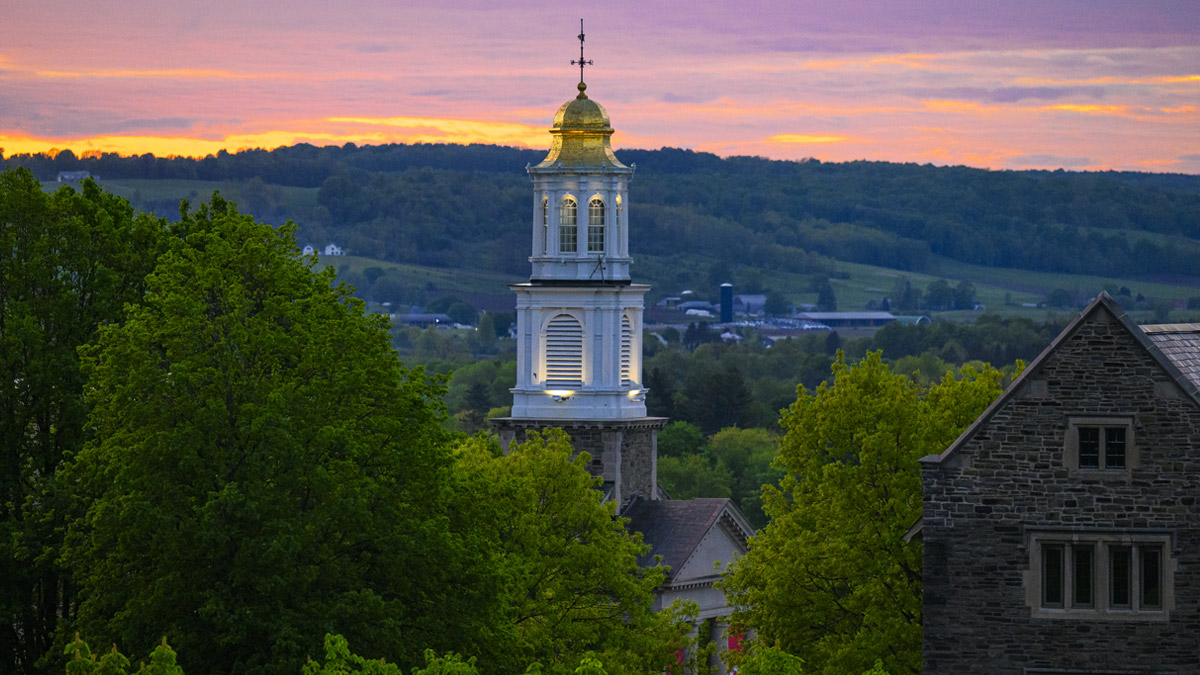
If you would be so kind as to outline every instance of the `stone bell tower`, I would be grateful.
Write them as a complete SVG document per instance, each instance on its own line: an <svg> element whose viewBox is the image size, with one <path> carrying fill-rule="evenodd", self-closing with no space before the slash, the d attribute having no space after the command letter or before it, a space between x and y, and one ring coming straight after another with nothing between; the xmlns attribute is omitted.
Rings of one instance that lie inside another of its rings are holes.
<svg viewBox="0 0 1200 675"><path fill-rule="evenodd" d="M558 109L551 130L551 149L543 161L526 169L532 180L531 274L529 282L509 285L517 296L517 376L511 417L492 419L504 446L523 439L527 431L560 427L571 436L576 450L590 452L593 472L603 478L612 498L620 504L635 495L655 499L657 433L667 419L647 417L641 371L643 297L650 286L630 283L628 188L634 170L618 161L609 140L613 132L608 114L601 105L588 97L583 77L583 36L581 32L580 78L577 95Z"/></svg>

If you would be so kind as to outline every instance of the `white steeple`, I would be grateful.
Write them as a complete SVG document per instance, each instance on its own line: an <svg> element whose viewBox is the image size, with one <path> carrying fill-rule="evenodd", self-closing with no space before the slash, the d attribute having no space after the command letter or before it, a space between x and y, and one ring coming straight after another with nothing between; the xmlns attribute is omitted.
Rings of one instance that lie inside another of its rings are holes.
<svg viewBox="0 0 1200 675"><path fill-rule="evenodd" d="M586 85L580 80L577 96L560 107L553 122L551 150L541 163L526 168L533 182L531 281L509 286L517 293L518 359L512 418L572 420L626 420L646 417L641 371L643 297L649 286L630 283L629 268L627 187L634 170L618 161L609 144L613 132L605 109L586 95Z"/></svg>

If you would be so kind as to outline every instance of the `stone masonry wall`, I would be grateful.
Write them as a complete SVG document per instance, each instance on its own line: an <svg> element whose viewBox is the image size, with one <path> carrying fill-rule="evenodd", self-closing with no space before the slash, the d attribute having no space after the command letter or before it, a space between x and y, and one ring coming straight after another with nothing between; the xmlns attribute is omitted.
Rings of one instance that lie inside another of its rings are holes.
<svg viewBox="0 0 1200 675"><path fill-rule="evenodd" d="M1181 391L1142 345L1101 304L1034 370L968 441L940 463L922 463L924 498L924 674L1022 675L1029 672L1200 674L1200 406ZM1052 528L1067 530L1168 531L1176 544L1166 552L1174 563L1174 607L1169 609L1169 621L1033 617L1024 582L1030 570L1029 531ZM1068 416L1104 416L1131 414L1139 466L1128 471L1082 473L1068 469L1064 455Z"/></svg>
<svg viewBox="0 0 1200 675"><path fill-rule="evenodd" d="M515 443L524 443L529 431L559 428L567 433L576 452L587 451L591 457L589 472L612 484L616 491L614 497L620 506L636 494L652 500L656 485L656 453L657 433L667 421L663 418L645 418L629 421L576 421L499 418L492 421L506 452Z"/></svg>

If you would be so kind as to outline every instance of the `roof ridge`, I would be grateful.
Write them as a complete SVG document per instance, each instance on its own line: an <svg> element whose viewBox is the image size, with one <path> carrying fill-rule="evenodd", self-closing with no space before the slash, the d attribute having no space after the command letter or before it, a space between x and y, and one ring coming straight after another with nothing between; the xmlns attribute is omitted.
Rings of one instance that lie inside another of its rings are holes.
<svg viewBox="0 0 1200 675"><path fill-rule="evenodd" d="M1145 324L1139 326L1144 333L1151 334L1178 333L1191 333L1200 332L1200 322L1194 323L1179 323Z"/></svg>

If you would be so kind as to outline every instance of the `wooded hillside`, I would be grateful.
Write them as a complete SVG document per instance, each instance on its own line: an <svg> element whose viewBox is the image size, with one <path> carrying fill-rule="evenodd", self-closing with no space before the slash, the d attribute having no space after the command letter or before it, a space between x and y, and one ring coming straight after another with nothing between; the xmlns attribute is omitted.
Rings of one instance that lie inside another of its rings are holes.
<svg viewBox="0 0 1200 675"><path fill-rule="evenodd" d="M927 271L933 256L989 267L1107 276L1195 276L1200 268L1200 176L1169 174L987 171L973 168L872 162L831 163L775 161L752 157L720 158L711 154L671 149L619 151L623 162L639 166L631 194L637 211L630 246L642 255L698 256L712 260L752 260L761 270L827 274L838 260L916 272ZM54 180L59 170L87 170L104 179L171 179L243 182L242 208L271 222L293 219L301 226L301 240L335 240L350 252L389 261L524 274L528 268L524 256L510 254L527 247L529 184L521 168L540 159L544 151L480 145L411 145L359 146L319 147L309 145L226 153L201 159L59 154L10 157L6 163L28 167L44 180ZM171 218L182 195L132 200Z"/></svg>

